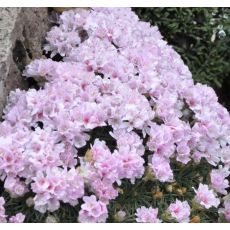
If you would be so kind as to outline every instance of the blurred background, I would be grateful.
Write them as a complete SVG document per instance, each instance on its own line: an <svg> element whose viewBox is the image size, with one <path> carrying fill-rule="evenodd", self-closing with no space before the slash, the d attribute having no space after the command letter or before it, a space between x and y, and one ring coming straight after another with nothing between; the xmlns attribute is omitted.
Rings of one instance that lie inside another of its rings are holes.
<svg viewBox="0 0 230 230"><path fill-rule="evenodd" d="M193 75L194 81L206 84L214 88L219 98L219 100L230 112L230 31L230 8L180 8L133 8L140 19L149 22L153 25L157 25L164 38L181 56L184 61L188 66Z"/></svg>

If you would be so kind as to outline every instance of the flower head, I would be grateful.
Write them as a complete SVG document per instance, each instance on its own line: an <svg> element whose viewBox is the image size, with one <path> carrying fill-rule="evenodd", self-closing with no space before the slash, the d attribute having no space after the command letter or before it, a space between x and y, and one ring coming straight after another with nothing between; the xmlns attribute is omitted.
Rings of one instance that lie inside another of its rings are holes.
<svg viewBox="0 0 230 230"><path fill-rule="evenodd" d="M12 223L23 223L25 219L25 215L21 213L17 213L16 215L9 218L9 222Z"/></svg>
<svg viewBox="0 0 230 230"><path fill-rule="evenodd" d="M213 188L216 191L224 195L227 195L226 187L227 188L229 187L229 183L227 179L225 179L230 173L228 169L224 168L219 168L221 169L214 169L212 170L210 175L211 177L211 184Z"/></svg>
<svg viewBox="0 0 230 230"><path fill-rule="evenodd" d="M97 201L96 196L92 195L91 196L87 196L83 197L83 199L84 203L81 205L81 209L79 213L79 217L78 218L79 222L84 223L101 223L106 222L106 220L108 216L108 211L105 203L101 202L102 201Z"/></svg>
<svg viewBox="0 0 230 230"><path fill-rule="evenodd" d="M143 206L139 208L136 211L136 221L142 223L159 223L162 221L157 218L158 213L158 209L157 208L155 209L151 207L149 208Z"/></svg>
<svg viewBox="0 0 230 230"><path fill-rule="evenodd" d="M202 184L200 183L198 188L196 191L194 188L195 194L196 192L195 201L203 206L207 209L208 209L213 206L217 208L220 203L220 200L217 198L216 197L213 191L214 190L209 189L208 186L209 185Z"/></svg>
<svg viewBox="0 0 230 230"><path fill-rule="evenodd" d="M178 200L176 200L176 202L170 204L170 207L169 205L168 210L172 217L176 219L179 223L188 222L189 222L190 211L190 207L187 201L184 201L182 202Z"/></svg>

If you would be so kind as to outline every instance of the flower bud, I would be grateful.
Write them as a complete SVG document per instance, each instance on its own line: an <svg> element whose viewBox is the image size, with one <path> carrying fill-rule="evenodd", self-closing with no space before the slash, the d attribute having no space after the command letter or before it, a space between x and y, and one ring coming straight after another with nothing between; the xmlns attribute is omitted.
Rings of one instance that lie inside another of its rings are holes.
<svg viewBox="0 0 230 230"><path fill-rule="evenodd" d="M34 206L34 199L31 197L30 197L26 199L26 204L29 208L30 207Z"/></svg>
<svg viewBox="0 0 230 230"><path fill-rule="evenodd" d="M172 222L174 220L168 211L165 211L162 215L161 217L163 221L164 219L164 222Z"/></svg>
<svg viewBox="0 0 230 230"><path fill-rule="evenodd" d="M121 210L119 211L114 215L114 219L116 222L120 222L124 221L126 214L127 213Z"/></svg>
<svg viewBox="0 0 230 230"><path fill-rule="evenodd" d="M176 192L179 196L183 196L183 192L181 188L178 188L176 191Z"/></svg>
<svg viewBox="0 0 230 230"><path fill-rule="evenodd" d="M173 189L173 186L171 184L166 186L166 191L170 193L172 193Z"/></svg>
<svg viewBox="0 0 230 230"><path fill-rule="evenodd" d="M193 212L195 210L204 210L204 207L203 206L199 204L193 199L192 202L192 208Z"/></svg>
<svg viewBox="0 0 230 230"><path fill-rule="evenodd" d="M174 190L178 185L176 181L172 183L172 186Z"/></svg>
<svg viewBox="0 0 230 230"><path fill-rule="evenodd" d="M152 169L148 166L147 165L143 179L145 182L150 181L154 181L155 179L154 173L153 173Z"/></svg>
<svg viewBox="0 0 230 230"><path fill-rule="evenodd" d="M158 191L152 196L156 199L161 199L163 197L163 193L160 191Z"/></svg>
<svg viewBox="0 0 230 230"><path fill-rule="evenodd" d="M201 221L199 216L195 215L197 216L193 216L190 220L190 223L200 223L200 221Z"/></svg>
<svg viewBox="0 0 230 230"><path fill-rule="evenodd" d="M116 190L119 192L117 193L124 194L124 190L123 189L118 187Z"/></svg>
<svg viewBox="0 0 230 230"><path fill-rule="evenodd" d="M93 157L91 149L88 149L85 154L85 158L84 156L85 161L90 162L93 160Z"/></svg>
<svg viewBox="0 0 230 230"><path fill-rule="evenodd" d="M186 187L182 187L181 189L184 195L187 191L187 188Z"/></svg>
<svg viewBox="0 0 230 230"><path fill-rule="evenodd" d="M52 215L48 215L45 221L45 223L58 223L58 220Z"/></svg>

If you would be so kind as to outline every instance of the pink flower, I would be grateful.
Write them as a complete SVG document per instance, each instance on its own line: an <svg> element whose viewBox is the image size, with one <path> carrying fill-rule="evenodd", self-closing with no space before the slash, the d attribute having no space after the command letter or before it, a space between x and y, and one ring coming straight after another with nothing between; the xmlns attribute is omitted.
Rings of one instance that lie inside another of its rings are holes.
<svg viewBox="0 0 230 230"><path fill-rule="evenodd" d="M228 180L226 179L225 178L229 176L230 173L228 169L224 168L220 169L215 170L215 169L212 170L210 175L211 177L211 184L213 189L218 192L224 195L227 195L226 187L227 189L229 186Z"/></svg>
<svg viewBox="0 0 230 230"><path fill-rule="evenodd" d="M58 168L53 168L46 171L46 173L38 173L36 177L33 177L34 181L31 186L33 192L37 194L34 199L35 209L43 213L47 210L52 212L56 210L60 207L60 201L65 203L69 203L74 206L78 203L78 199L84 195L84 183L83 179L74 168L70 169L70 170Z"/></svg>
<svg viewBox="0 0 230 230"><path fill-rule="evenodd" d="M65 169L62 175L62 179L63 183L62 182L63 187L59 189L63 189L64 190L64 194L61 196L61 200L66 203L68 203L74 206L78 204L78 199L84 196L84 180L78 172L76 172L75 168L73 168L68 171L66 170Z"/></svg>
<svg viewBox="0 0 230 230"><path fill-rule="evenodd" d="M46 51L48 51L52 50L52 54L51 57L55 56L58 53L62 55L60 56L65 56L65 55L70 53L70 52L76 45L80 43L80 37L78 31L75 31L63 30L63 28L55 26L47 35L47 41L51 43L50 45L46 45L45 48Z"/></svg>
<svg viewBox="0 0 230 230"><path fill-rule="evenodd" d="M90 196L84 196L83 198L84 204L81 205L81 209L79 213L79 217L78 218L79 222L84 223L105 223L108 216L108 211L105 203L101 202L102 201L97 201L96 196L92 195Z"/></svg>
<svg viewBox="0 0 230 230"><path fill-rule="evenodd" d="M161 220L157 218L158 213L158 209L157 208L155 209L151 207L147 208L143 206L139 208L136 211L136 221L142 223L160 223L161 221Z"/></svg>
<svg viewBox="0 0 230 230"><path fill-rule="evenodd" d="M107 204L110 200L115 199L118 195L118 191L114 188L112 184L107 182L97 179L93 181L92 181L91 185L92 189L100 200Z"/></svg>
<svg viewBox="0 0 230 230"><path fill-rule="evenodd" d="M3 197L0 197L0 223L6 223L7 222L6 217L7 217L5 213L5 208L4 207L5 201Z"/></svg>
<svg viewBox="0 0 230 230"><path fill-rule="evenodd" d="M20 148L21 146L16 144L15 141L12 140L8 145L4 146L2 150L1 151L3 152L3 156L0 159L0 170L4 170L6 174L10 174L11 176L15 176L19 173L23 171L24 167L22 158L21 153L22 149ZM0 148L1 150L1 145Z"/></svg>
<svg viewBox="0 0 230 230"><path fill-rule="evenodd" d="M225 202L224 200L224 208L219 209L219 214L223 214L225 218L229 223L230 221L230 201L226 200Z"/></svg>
<svg viewBox="0 0 230 230"><path fill-rule="evenodd" d="M194 188L195 194L196 192L195 201L203 206L207 209L208 209L213 206L217 208L220 203L220 200L217 198L216 197L213 191L208 188L208 185L202 184L200 183L198 188L196 191Z"/></svg>
<svg viewBox="0 0 230 230"><path fill-rule="evenodd" d="M11 195L11 197L16 198L22 196L27 192L28 192L28 190L25 184L25 183L22 182L18 179L20 178L16 178L7 176L6 180L5 178L4 188L9 191L9 192Z"/></svg>
<svg viewBox="0 0 230 230"><path fill-rule="evenodd" d="M23 223L25 218L25 215L21 213L17 213L16 215L9 218L9 223Z"/></svg>
<svg viewBox="0 0 230 230"><path fill-rule="evenodd" d="M133 184L137 178L141 178L144 173L144 161L142 157L135 153L123 151L119 152L115 151L114 156L119 160L118 169L118 179L122 179L125 178L130 179Z"/></svg>
<svg viewBox="0 0 230 230"><path fill-rule="evenodd" d="M152 124L149 132L150 138L147 144L148 146L151 151L155 151L158 156L167 158L171 157L175 150L175 146L173 140L172 132L170 128L168 126L161 124L163 125L160 125Z"/></svg>
<svg viewBox="0 0 230 230"><path fill-rule="evenodd" d="M177 160L185 164L187 164L190 160L190 151L191 151L187 143L182 142L178 144L177 147L177 151L178 155L177 156Z"/></svg>
<svg viewBox="0 0 230 230"><path fill-rule="evenodd" d="M168 210L172 217L176 219L179 223L184 223L189 222L190 210L190 206L189 206L187 201L184 201L182 202L176 199L176 202L170 204L170 207L169 205Z"/></svg>
<svg viewBox="0 0 230 230"><path fill-rule="evenodd" d="M116 139L117 143L117 146L120 151L128 151L132 152L136 151L137 154L141 156L143 156L145 151L142 139L134 132L133 131L129 132L128 132L124 129L119 129L110 133L111 136Z"/></svg>
<svg viewBox="0 0 230 230"><path fill-rule="evenodd" d="M168 182L172 181L173 177L173 173L170 167L169 161L168 161L163 157L161 157L156 154L154 154L152 158L152 163L149 164L151 168L152 168L155 175L158 180L162 182Z"/></svg>
<svg viewBox="0 0 230 230"><path fill-rule="evenodd" d="M105 142L106 141L101 141L98 139L97 138L94 142L94 143L91 150L92 156L94 161L97 162L102 162L106 159L111 157L111 153L108 147Z"/></svg>

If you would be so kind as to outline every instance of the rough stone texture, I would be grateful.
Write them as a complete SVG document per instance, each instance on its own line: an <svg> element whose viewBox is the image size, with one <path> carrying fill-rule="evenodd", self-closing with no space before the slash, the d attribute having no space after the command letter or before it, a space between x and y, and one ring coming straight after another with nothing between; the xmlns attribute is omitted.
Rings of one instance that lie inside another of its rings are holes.
<svg viewBox="0 0 230 230"><path fill-rule="evenodd" d="M38 58L42 56L42 45L45 39L46 33L49 29L50 25L49 26L48 9L46 8L0 8L0 118L5 105L7 96L11 90L18 88L22 89L27 87L27 82L22 78L21 74L25 66L26 65L31 62L32 59Z"/></svg>

